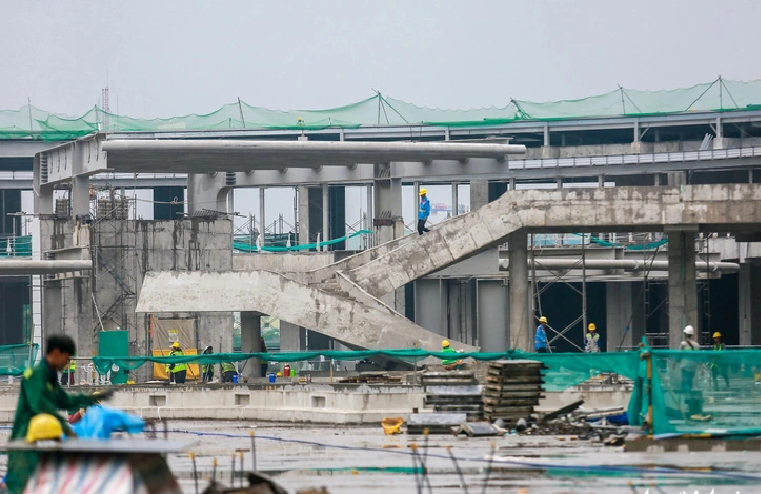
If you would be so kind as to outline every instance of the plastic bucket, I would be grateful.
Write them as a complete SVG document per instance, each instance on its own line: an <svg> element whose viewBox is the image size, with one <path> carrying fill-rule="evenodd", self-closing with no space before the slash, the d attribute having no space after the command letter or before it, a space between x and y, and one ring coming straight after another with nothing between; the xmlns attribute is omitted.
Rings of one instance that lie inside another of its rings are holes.
<svg viewBox="0 0 761 494"><path fill-rule="evenodd" d="M239 376L237 375L239 374L237 374L233 376L232 381L234 383L238 383Z"/></svg>
<svg viewBox="0 0 761 494"><path fill-rule="evenodd" d="M270 373L268 376L269 380L269 383L275 383L276 381L276 376L274 373Z"/></svg>

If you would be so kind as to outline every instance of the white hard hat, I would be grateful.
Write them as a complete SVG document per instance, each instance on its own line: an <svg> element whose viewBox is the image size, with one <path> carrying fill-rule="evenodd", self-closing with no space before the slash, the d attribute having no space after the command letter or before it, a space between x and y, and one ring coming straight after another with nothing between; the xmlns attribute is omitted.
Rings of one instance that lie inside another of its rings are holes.
<svg viewBox="0 0 761 494"><path fill-rule="evenodd" d="M692 325L688 325L683 329L684 334L689 335L694 335L694 329Z"/></svg>

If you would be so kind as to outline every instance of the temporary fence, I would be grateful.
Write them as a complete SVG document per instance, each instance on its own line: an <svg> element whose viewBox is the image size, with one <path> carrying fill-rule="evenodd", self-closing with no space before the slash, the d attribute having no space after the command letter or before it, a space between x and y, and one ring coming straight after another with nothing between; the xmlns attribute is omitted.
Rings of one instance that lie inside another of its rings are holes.
<svg viewBox="0 0 761 494"><path fill-rule="evenodd" d="M6 345L0 346L0 375L20 375L36 361L39 345L35 344L17 344L13 345Z"/></svg>
<svg viewBox="0 0 761 494"><path fill-rule="evenodd" d="M539 102L511 99L504 106L476 109L459 110L422 107L378 93L367 99L340 107L320 110L296 110L282 111L253 106L239 100L210 113L151 119L134 118L109 112L96 106L83 115L72 117L40 110L27 104L18 110L0 110L0 139L32 138L50 140L63 140L75 138L97 131L169 131L243 129L319 130L327 128L358 128L362 126L393 125L428 125L448 127L490 125L530 120L546 121L595 117L636 116L703 111L729 111L761 109L761 79L745 82L719 78L713 81L675 90L644 91L619 88L605 93L580 99Z"/></svg>

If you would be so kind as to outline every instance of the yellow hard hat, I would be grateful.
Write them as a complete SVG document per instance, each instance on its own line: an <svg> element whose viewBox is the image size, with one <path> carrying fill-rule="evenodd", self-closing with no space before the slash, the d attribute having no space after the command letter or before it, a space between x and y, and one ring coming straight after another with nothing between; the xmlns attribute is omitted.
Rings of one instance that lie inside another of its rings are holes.
<svg viewBox="0 0 761 494"><path fill-rule="evenodd" d="M442 343L442 347L448 347L450 346L450 342L447 340L443 340Z"/></svg>
<svg viewBox="0 0 761 494"><path fill-rule="evenodd" d="M41 413L34 416L30 421L26 437L26 442L30 443L41 440L57 440L62 438L63 432L61 424L57 418L50 414Z"/></svg>
<svg viewBox="0 0 761 494"><path fill-rule="evenodd" d="M419 192L419 196L420 194L421 196L427 194L427 190L425 188L421 188Z"/></svg>
<svg viewBox="0 0 761 494"><path fill-rule="evenodd" d="M720 332L716 332L714 333L713 333L712 337L715 338L721 338L722 336Z"/></svg>
<svg viewBox="0 0 761 494"><path fill-rule="evenodd" d="M539 319L540 323L547 323L547 319L546 316L541 316Z"/></svg>
<svg viewBox="0 0 761 494"><path fill-rule="evenodd" d="M180 344L179 342L175 342L173 343L172 343L171 347L174 348L180 348Z"/></svg>
<svg viewBox="0 0 761 494"><path fill-rule="evenodd" d="M589 331L595 331L596 329L596 325L593 323L589 323L588 328Z"/></svg>

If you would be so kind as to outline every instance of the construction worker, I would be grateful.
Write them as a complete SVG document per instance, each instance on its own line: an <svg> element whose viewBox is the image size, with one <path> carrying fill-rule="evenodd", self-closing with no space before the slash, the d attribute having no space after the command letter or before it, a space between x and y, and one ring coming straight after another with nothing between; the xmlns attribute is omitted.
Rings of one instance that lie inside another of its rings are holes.
<svg viewBox="0 0 761 494"><path fill-rule="evenodd" d="M710 362L712 382L714 391L719 391L719 374L724 380L728 389L729 387L728 365L724 364L721 364L714 361ZM713 342L712 351L725 351L725 345L722 340L722 334L719 332L714 332L712 336Z"/></svg>
<svg viewBox="0 0 761 494"><path fill-rule="evenodd" d="M61 379L61 384L66 385L71 385L75 384L76 365L76 361L71 360L67 368L62 372Z"/></svg>
<svg viewBox="0 0 761 494"><path fill-rule="evenodd" d="M267 361L261 361L260 367L261 373L262 376L266 376L267 372L268 366L269 365ZM261 337L260 338L260 352L263 353L267 353L267 348L263 336Z"/></svg>
<svg viewBox="0 0 761 494"><path fill-rule="evenodd" d="M585 336L585 353L600 353L599 342L599 335L596 331L596 325L593 323L588 323L588 331Z"/></svg>
<svg viewBox="0 0 761 494"><path fill-rule="evenodd" d="M463 364L463 360L452 359L441 360L445 370L459 370ZM457 352L451 348L449 340L442 340L442 353L449 353L456 354Z"/></svg>
<svg viewBox="0 0 761 494"><path fill-rule="evenodd" d="M55 335L47 339L45 347L45 356L40 363L24 372L19 391L19 397L11 436L11 440L26 438L28 442L59 437L63 434L74 436L67 420L57 413L59 409L72 410L92 405L102 400L112 397L113 391L107 391L97 395L67 394L58 379L58 372L67 368L69 358L76 353L75 343L69 336ZM6 482L9 492L13 494L22 494L27 481L34 471L38 460L37 452L10 452ZM58 426L51 422L50 417L54 419Z"/></svg>
<svg viewBox="0 0 761 494"><path fill-rule="evenodd" d="M682 378L681 387L683 392L691 391L693 386L694 376L698 366L698 362L685 358L683 358L681 362ZM690 325L686 325L683 331L684 339L679 346L682 351L700 351L700 346L694 339L694 328Z"/></svg>
<svg viewBox="0 0 761 494"><path fill-rule="evenodd" d="M234 375L237 375L237 371L235 365L230 362L221 363L222 381L224 383L228 383L233 382Z"/></svg>
<svg viewBox="0 0 761 494"><path fill-rule="evenodd" d="M214 368L215 364L202 364L202 382L212 382L214 379ZM202 353L207 355L213 353L213 347L209 344Z"/></svg>
<svg viewBox="0 0 761 494"><path fill-rule="evenodd" d="M547 319L545 316L541 316L539 320L540 324L537 328L534 339L535 352L540 353L548 353L548 342L546 333Z"/></svg>
<svg viewBox="0 0 761 494"><path fill-rule="evenodd" d="M427 221L430 214L430 203L427 197L427 191L425 188L421 188L419 192L420 200L418 216L417 230L420 236L425 232L431 231L425 227Z"/></svg>
<svg viewBox="0 0 761 494"><path fill-rule="evenodd" d="M187 366L183 363L172 363L166 365L166 371L169 377L169 383L184 384L186 380ZM180 343L176 341L172 344L169 356L174 357L185 356L180 347Z"/></svg>

